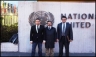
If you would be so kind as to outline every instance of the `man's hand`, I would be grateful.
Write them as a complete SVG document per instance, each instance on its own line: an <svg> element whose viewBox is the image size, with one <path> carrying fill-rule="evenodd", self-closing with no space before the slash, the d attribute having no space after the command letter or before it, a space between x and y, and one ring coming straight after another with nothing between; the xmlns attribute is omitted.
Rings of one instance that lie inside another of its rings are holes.
<svg viewBox="0 0 96 57"><path fill-rule="evenodd" d="M31 45L33 42L34 41L30 41Z"/></svg>
<svg viewBox="0 0 96 57"><path fill-rule="evenodd" d="M71 42L74 40L69 40Z"/></svg>
<svg viewBox="0 0 96 57"><path fill-rule="evenodd" d="M45 42L47 41L43 40L43 44L47 43Z"/></svg>

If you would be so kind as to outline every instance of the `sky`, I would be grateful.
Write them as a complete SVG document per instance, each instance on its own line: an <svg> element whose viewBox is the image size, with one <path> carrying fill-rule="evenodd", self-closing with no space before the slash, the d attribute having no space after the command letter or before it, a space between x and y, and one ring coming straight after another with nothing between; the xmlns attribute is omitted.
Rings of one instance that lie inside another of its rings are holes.
<svg viewBox="0 0 96 57"><path fill-rule="evenodd" d="M18 1L3 1L14 5L16 5L18 8Z"/></svg>

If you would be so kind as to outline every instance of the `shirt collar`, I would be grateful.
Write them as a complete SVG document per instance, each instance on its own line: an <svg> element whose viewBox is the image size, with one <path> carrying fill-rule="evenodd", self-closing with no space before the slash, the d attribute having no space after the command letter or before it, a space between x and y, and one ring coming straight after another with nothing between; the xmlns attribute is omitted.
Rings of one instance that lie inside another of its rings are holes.
<svg viewBox="0 0 96 57"><path fill-rule="evenodd" d="M40 25L35 25L38 26L40 27Z"/></svg>
<svg viewBox="0 0 96 57"><path fill-rule="evenodd" d="M48 26L48 28L52 28L52 26Z"/></svg>

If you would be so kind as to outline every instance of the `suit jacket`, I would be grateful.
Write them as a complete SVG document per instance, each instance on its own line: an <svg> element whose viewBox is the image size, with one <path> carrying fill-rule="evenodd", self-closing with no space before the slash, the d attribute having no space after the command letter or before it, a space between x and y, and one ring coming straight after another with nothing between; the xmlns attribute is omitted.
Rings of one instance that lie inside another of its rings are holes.
<svg viewBox="0 0 96 57"><path fill-rule="evenodd" d="M36 30L36 25L34 25L31 27L30 34L30 41L37 42L42 42L44 38L44 26L42 25L41 24L39 29L38 30L38 34Z"/></svg>
<svg viewBox="0 0 96 57"><path fill-rule="evenodd" d="M56 42L57 35L56 30L54 27L51 27L50 31L47 26L45 29L45 33L44 34L46 43L45 44L45 48L54 48L54 42Z"/></svg>
<svg viewBox="0 0 96 57"><path fill-rule="evenodd" d="M73 40L73 33L71 24L70 24L66 22L66 27L65 32L65 36L69 41L70 39ZM59 41L62 35L62 23L59 23L57 27L57 34Z"/></svg>

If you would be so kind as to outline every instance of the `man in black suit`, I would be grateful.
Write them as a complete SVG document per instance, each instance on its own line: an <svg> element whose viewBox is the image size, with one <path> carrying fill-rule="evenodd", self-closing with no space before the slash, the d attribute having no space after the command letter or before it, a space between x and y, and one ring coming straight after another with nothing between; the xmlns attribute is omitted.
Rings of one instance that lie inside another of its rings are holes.
<svg viewBox="0 0 96 57"><path fill-rule="evenodd" d="M45 44L46 52L46 56L52 56L53 57L54 55L54 50L53 49L56 41L57 35L56 30L53 26L52 28L52 22L51 21L47 21L47 27L45 29L44 37L45 35L44 39L45 37Z"/></svg>
<svg viewBox="0 0 96 57"><path fill-rule="evenodd" d="M42 43L44 39L44 26L42 25L40 25L40 19L38 17L35 21L35 26L34 24L31 28L30 35L30 42L32 45L32 54L30 55L35 56L35 53L36 47L38 44L38 52L39 56L42 56Z"/></svg>
<svg viewBox="0 0 96 57"><path fill-rule="evenodd" d="M59 56L63 56L63 46L65 46L65 56L69 57L67 56L69 56L69 45L71 41L72 43L73 37L73 33L71 24L67 23L66 20L67 20L66 16L62 16L61 18L62 22L58 24L57 29L57 33L58 37L57 41L59 41Z"/></svg>

